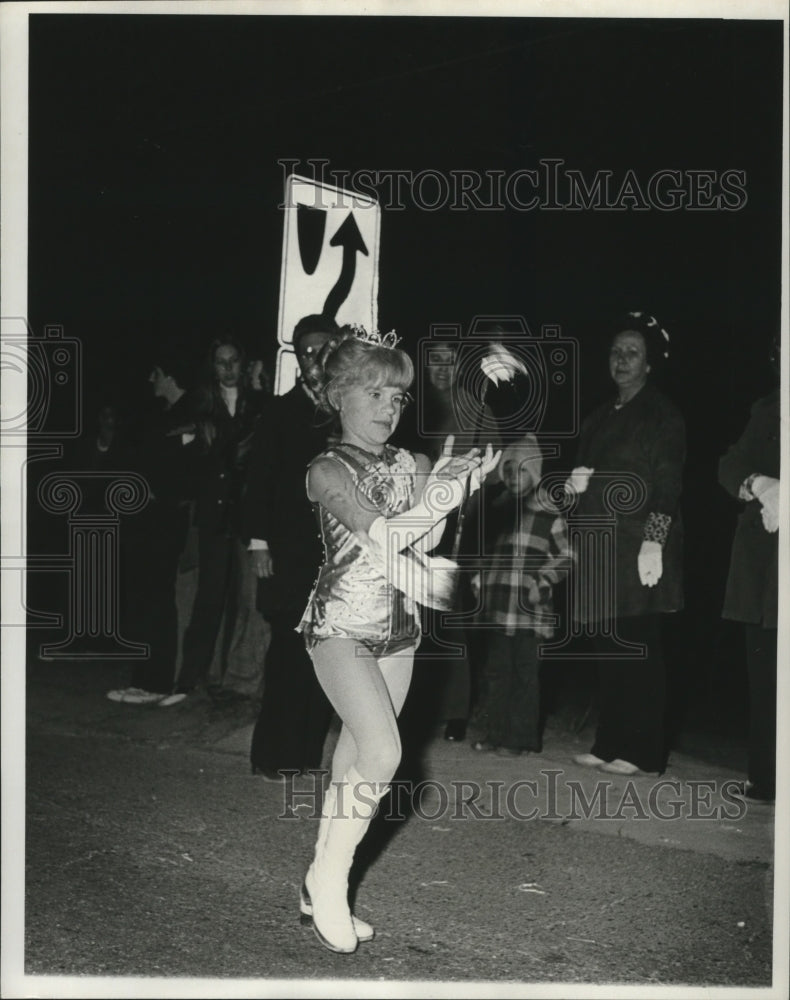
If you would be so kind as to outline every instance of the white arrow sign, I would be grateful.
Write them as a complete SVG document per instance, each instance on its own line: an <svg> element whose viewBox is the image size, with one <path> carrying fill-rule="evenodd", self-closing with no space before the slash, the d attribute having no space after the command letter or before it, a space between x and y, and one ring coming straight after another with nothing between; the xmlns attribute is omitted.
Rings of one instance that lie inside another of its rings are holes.
<svg viewBox="0 0 790 1000"><path fill-rule="evenodd" d="M292 345L293 328L302 317L314 314L330 315L339 325L354 323L373 331L377 326L378 265L379 260L380 208L377 200L293 174L287 178L284 202L285 212L278 324L278 350L275 391L278 395L287 392L294 384L298 368Z"/></svg>

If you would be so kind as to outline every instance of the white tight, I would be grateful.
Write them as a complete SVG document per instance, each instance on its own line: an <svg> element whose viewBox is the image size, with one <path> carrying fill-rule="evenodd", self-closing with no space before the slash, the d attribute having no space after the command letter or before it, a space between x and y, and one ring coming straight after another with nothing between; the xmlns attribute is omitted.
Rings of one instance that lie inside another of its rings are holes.
<svg viewBox="0 0 790 1000"><path fill-rule="evenodd" d="M414 654L414 647L378 659L357 641L343 638L329 638L316 643L311 654L317 678L342 722L342 727L332 761L332 781L341 781L352 765L368 781L387 784L393 777L401 760L401 744L397 721L410 685Z"/></svg>

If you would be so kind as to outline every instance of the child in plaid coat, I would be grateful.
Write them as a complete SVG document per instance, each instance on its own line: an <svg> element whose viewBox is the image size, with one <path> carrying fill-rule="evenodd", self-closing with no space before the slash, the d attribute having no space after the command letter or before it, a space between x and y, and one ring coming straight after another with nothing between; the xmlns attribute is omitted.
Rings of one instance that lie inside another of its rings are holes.
<svg viewBox="0 0 790 1000"><path fill-rule="evenodd" d="M537 489L542 473L542 455L535 435L529 434L503 451L498 472L507 489L493 501L486 523L486 537L493 540L493 547L487 544L485 563L476 580L481 591L480 614L487 627L487 649L479 714L487 724L487 736L473 745L475 750L492 750L511 755L541 751L538 641L553 636L553 588L569 569L572 561L565 520L544 496L538 497Z"/></svg>

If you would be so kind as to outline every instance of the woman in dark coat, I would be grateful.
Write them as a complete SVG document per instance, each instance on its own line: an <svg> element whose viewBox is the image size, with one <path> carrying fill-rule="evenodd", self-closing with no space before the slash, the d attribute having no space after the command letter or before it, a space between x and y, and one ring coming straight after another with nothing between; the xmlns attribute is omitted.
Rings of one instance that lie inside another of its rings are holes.
<svg viewBox="0 0 790 1000"><path fill-rule="evenodd" d="M724 618L745 623L750 709L748 777L744 793L751 800L771 802L775 796L776 740L776 685L778 606L778 516L780 461L780 396L778 387L754 404L747 427L719 462L719 483L735 498L746 503L739 517L732 548L730 567L722 614Z"/></svg>
<svg viewBox="0 0 790 1000"><path fill-rule="evenodd" d="M256 618L254 582L250 575L246 550L241 538L241 505L252 438L263 408L263 392L253 390L246 377L244 349L233 337L225 336L213 340L207 355L204 380L197 393L194 405L198 477L195 518L198 534L198 583L190 620L183 639L183 662L177 681L176 695L191 695L198 685L207 681L224 617L221 653L221 676L218 684L207 684L214 697L255 696L262 680L263 620ZM238 648L246 643L252 646L247 652Z"/></svg>
<svg viewBox="0 0 790 1000"><path fill-rule="evenodd" d="M612 773L663 772L666 760L664 721L666 683L661 634L661 615L682 609L682 529L679 507L685 451L685 424L677 406L651 383L651 379L668 358L668 336L652 315L630 312L610 345L609 370L618 392L583 420L576 467L566 487L580 494L575 518L582 531L585 550L577 553L579 576L573 589L572 610L592 639L598 660L599 716L595 740L590 752L575 757L576 762Z"/></svg>

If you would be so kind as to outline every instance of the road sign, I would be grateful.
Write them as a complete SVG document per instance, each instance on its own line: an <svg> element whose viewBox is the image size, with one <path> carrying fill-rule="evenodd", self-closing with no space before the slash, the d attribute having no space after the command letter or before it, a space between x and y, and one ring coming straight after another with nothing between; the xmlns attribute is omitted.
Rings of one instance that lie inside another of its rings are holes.
<svg viewBox="0 0 790 1000"><path fill-rule="evenodd" d="M333 317L338 324L357 323L369 330L377 328L378 266L379 262L380 206L375 199L291 173L287 179L284 203L285 212L278 324L278 353L274 393L283 394L293 386L298 369L292 345L293 330L298 320L307 315L322 314Z"/></svg>

